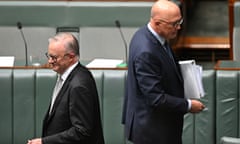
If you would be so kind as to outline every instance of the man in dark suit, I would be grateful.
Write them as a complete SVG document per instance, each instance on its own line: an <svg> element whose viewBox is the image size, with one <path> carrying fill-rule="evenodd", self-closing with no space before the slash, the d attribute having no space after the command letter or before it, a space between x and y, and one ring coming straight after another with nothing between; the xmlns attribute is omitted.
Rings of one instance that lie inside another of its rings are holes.
<svg viewBox="0 0 240 144"><path fill-rule="evenodd" d="M124 103L123 118L123 123L125 126L126 138L136 144L182 144L182 135L184 114L188 112L197 113L203 110L204 106L200 101L196 100L184 99L184 93L183 80L178 63L172 51L168 46L164 46L165 42L176 37L178 31L181 27L183 20L179 7L173 2L165 0L160 0L153 4L151 11L151 17L149 23L138 30L134 35L131 41L130 45L128 67L128 72L126 92Z"/></svg>
<svg viewBox="0 0 240 144"><path fill-rule="evenodd" d="M79 47L78 42L72 34L68 33L59 33L54 37L49 40L49 45L47 54L48 62L54 71L58 73L60 79L61 79L60 85L61 89L57 92L54 92L52 101L47 112L43 122L42 138L38 138L34 139L28 141L28 144L104 144L102 128L100 116L100 111L99 104L98 95L94 79L90 72L83 66L79 62ZM57 87L56 85L55 89L56 91Z"/></svg>

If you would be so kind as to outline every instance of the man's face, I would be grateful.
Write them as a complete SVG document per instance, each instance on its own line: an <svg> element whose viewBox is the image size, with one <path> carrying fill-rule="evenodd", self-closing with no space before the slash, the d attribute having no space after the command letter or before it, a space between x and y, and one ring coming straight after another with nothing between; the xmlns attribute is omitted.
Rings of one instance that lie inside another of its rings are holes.
<svg viewBox="0 0 240 144"><path fill-rule="evenodd" d="M165 38L169 40L169 39L173 39L177 36L178 32L181 28L181 24L183 23L183 20L181 16L180 16L176 18L171 20L159 19L155 20L157 26L156 27L158 33Z"/></svg>
<svg viewBox="0 0 240 144"><path fill-rule="evenodd" d="M48 58L48 62L53 70L58 73L61 74L63 74L70 65L70 58L67 56L70 54L66 53L66 49L64 47L63 43L59 42L53 42L49 44L48 49L48 53L46 54Z"/></svg>

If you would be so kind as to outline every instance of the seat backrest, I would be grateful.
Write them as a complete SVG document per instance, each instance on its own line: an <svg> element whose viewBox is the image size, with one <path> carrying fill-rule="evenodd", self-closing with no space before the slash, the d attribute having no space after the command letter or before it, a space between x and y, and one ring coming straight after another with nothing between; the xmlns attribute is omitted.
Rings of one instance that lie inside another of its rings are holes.
<svg viewBox="0 0 240 144"><path fill-rule="evenodd" d="M1 117L0 122L0 143L12 143L12 137L13 139L12 132L13 127L12 123L13 119L12 111L13 113L12 104L13 101L12 96L12 92L13 86L12 88L13 83L12 78L12 70L10 69L3 69L1 70L0 71L0 93L1 91L0 98L0 103L1 101L0 108L0 113Z"/></svg>
<svg viewBox="0 0 240 144"><path fill-rule="evenodd" d="M122 112L123 102L125 87L125 83L126 71L115 71L107 70L105 71L104 72L104 77L103 84L104 82L103 94L104 92L103 99L103 129L104 133L105 141L108 144L124 144L125 142L123 126L121 123L122 117Z"/></svg>
<svg viewBox="0 0 240 144"><path fill-rule="evenodd" d="M219 144L221 137L226 136L236 137L239 136L239 79L239 71L218 70L216 73L216 140Z"/></svg>
<svg viewBox="0 0 240 144"><path fill-rule="evenodd" d="M201 100L207 108L202 112L198 114L193 114L189 113L184 116L183 141L183 143L186 144L213 144L215 143L215 139L214 139L216 131L215 128L215 98L216 100L215 93L215 71L213 70L204 70L202 78L204 87L205 95Z"/></svg>

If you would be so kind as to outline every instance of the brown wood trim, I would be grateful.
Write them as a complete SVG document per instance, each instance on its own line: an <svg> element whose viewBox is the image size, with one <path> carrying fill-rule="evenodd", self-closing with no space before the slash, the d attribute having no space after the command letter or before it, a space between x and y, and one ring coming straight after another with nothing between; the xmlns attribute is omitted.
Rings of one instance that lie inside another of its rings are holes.
<svg viewBox="0 0 240 144"><path fill-rule="evenodd" d="M49 67L41 66L12 66L14 67L2 66L4 67L0 67L0 69L51 69Z"/></svg>
<svg viewBox="0 0 240 144"><path fill-rule="evenodd" d="M228 3L229 17L229 37L230 43L229 41L230 45L230 49L229 53L230 51L229 55L231 60L233 60L233 43L232 42L233 38L232 34L233 36L233 25L234 21L233 23L234 19L233 21L234 16L233 11L234 0L229 0Z"/></svg>
<svg viewBox="0 0 240 144"><path fill-rule="evenodd" d="M231 71L236 71L240 70L240 68L224 68L218 67L214 67L214 70L224 70L228 71L226 70Z"/></svg>
<svg viewBox="0 0 240 144"><path fill-rule="evenodd" d="M239 71L240 69L240 68L215 68L214 66L214 70L220 70L233 71Z"/></svg>
<svg viewBox="0 0 240 144"><path fill-rule="evenodd" d="M228 49L230 48L229 39L228 37L197 37L184 36L186 37L179 37L178 42L173 47L177 49L181 48L198 49Z"/></svg>
<svg viewBox="0 0 240 144"><path fill-rule="evenodd" d="M6 67L0 67L0 69L52 69L48 66L44 65L42 66L20 66ZM111 68L107 68L101 67L103 68L89 68L87 69L94 70L127 70L128 68L127 67L123 67Z"/></svg>
<svg viewBox="0 0 240 144"><path fill-rule="evenodd" d="M220 65L221 61L217 61L216 65L214 67L215 70L218 70Z"/></svg>
<svg viewBox="0 0 240 144"><path fill-rule="evenodd" d="M128 68L126 67L121 68L123 67L118 67L116 68L89 68L87 69L94 70L128 70Z"/></svg>

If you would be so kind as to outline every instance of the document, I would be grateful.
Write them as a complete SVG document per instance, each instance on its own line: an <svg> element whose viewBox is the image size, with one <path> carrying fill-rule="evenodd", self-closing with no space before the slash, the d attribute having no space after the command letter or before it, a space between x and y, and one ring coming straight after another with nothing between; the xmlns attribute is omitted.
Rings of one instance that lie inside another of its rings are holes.
<svg viewBox="0 0 240 144"><path fill-rule="evenodd" d="M99 58L95 59L88 64L87 63L86 67L91 68L115 68L120 64L124 61L123 60L115 59L104 59Z"/></svg>
<svg viewBox="0 0 240 144"><path fill-rule="evenodd" d="M202 81L202 66L198 65L196 65L195 60L187 60L183 61L179 61L180 66L182 74L184 81L184 89L185 97L189 99L199 99L205 95L204 89Z"/></svg>
<svg viewBox="0 0 240 144"><path fill-rule="evenodd" d="M14 65L14 61L15 57L13 56L0 56L0 66L3 67L13 67Z"/></svg>

